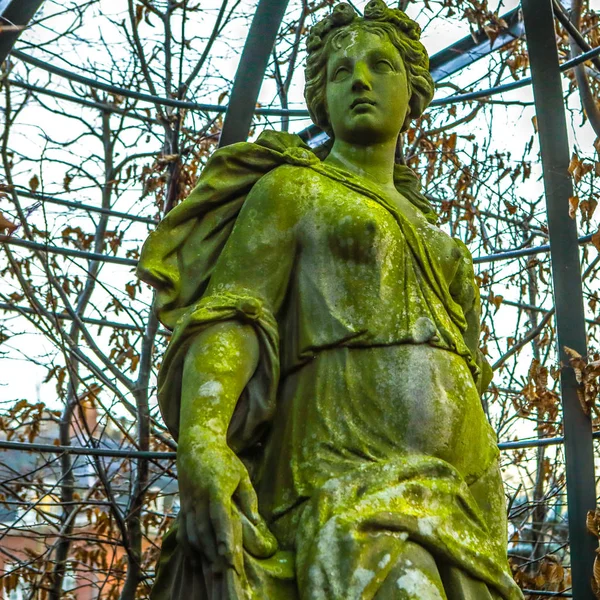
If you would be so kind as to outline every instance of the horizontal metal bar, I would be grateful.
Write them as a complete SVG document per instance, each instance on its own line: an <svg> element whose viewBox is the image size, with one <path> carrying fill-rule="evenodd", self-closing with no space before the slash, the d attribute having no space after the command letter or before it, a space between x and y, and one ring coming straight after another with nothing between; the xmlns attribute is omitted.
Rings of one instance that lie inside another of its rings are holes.
<svg viewBox="0 0 600 600"><path fill-rule="evenodd" d="M107 215L115 217L144 223L152 225L157 225L158 221L151 218L134 215L93 206L73 201L66 200L50 196L37 194L24 190L17 190L18 195L33 199L65 206L69 207ZM531 248L527 248L490 255L485 255L474 259L474 263L490 262L522 256L532 255L549 251L550 245L542 245ZM579 238L580 244L585 244L591 240L593 233Z"/></svg>
<svg viewBox="0 0 600 600"><path fill-rule="evenodd" d="M521 449L535 447L543 447L562 444L564 441L564 436L555 436L557 437L545 438L534 438L522 440L518 440L507 442L502 442L498 444L499 450L504 450Z"/></svg>
<svg viewBox="0 0 600 600"><path fill-rule="evenodd" d="M543 233L541 229L530 224L526 224L523 220L495 213L491 211L472 206L473 207L468 207L446 198L437 197L431 194L425 193L425 196L429 202L441 206L445 203L453 205L450 208L467 212L473 212L479 215L490 217L490 218L512 224L528 231L535 231L541 233Z"/></svg>
<svg viewBox="0 0 600 600"><path fill-rule="evenodd" d="M505 442L498 443L499 450L507 450L516 449L557 445L564 443L564 436L555 436L557 437L545 438L535 438ZM600 439L600 431L597 431L592 434L593 439Z"/></svg>
<svg viewBox="0 0 600 600"><path fill-rule="evenodd" d="M86 324L101 326L99 327L110 327L116 329L123 329L138 332L145 332L144 328L139 326L102 319L93 318L84 316L79 319ZM14 305L8 303L0 302L0 310L10 311L34 315L40 315L37 311L29 307ZM69 314L50 311L55 318L59 320L67 320L72 321L73 317ZM168 331L160 328L157 333L164 336L168 336L172 334Z"/></svg>
<svg viewBox="0 0 600 600"><path fill-rule="evenodd" d="M514 90L531 85L532 81L532 77L526 77L518 81L511 82L490 88L462 94L456 94L440 99L434 99L429 106L442 106L459 102L464 102L483 98ZM596 47L590 51L582 54L572 59L561 64L559 70L564 72L580 64L600 55L600 47Z"/></svg>
<svg viewBox="0 0 600 600"><path fill-rule="evenodd" d="M12 79L7 79L8 84L20 88L40 94L75 103L91 108L107 112L118 114L137 120L153 124L161 124L158 120L147 116L141 115L130 110L121 109L113 105L87 100L83 98L79 98L46 88L34 85L24 82Z"/></svg>
<svg viewBox="0 0 600 600"><path fill-rule="evenodd" d="M57 454L64 453L80 455L87 455L128 458L167 459L176 459L176 452L157 452L101 448L77 446L59 446L55 445L24 442L12 442L0 439L0 449L9 449L30 452L45 452ZM506 450L521 449L544 446L559 445L565 441L563 436L548 438L536 438L498 443L499 450ZM600 430L593 434L594 439L600 438Z"/></svg>
<svg viewBox="0 0 600 600"><path fill-rule="evenodd" d="M13 51L12 55L27 63L75 82L123 96L156 104L205 112L212 112L223 113L227 111L227 105L205 104L160 97L107 84L57 67L39 59L30 56L20 51ZM442 98L433 100L429 106L441 106L483 98L514 90L531 84L531 77L527 77L518 81L486 89L463 94L457 94ZM270 116L310 117L307 109L293 109L259 108L255 110L255 115ZM563 72L596 56L600 55L600 46L562 64L559 69Z"/></svg>
<svg viewBox="0 0 600 600"><path fill-rule="evenodd" d="M545 313L549 312L550 309L543 308L529 304L525 303L508 300L503 298L500 306L506 305L518 308L535 312ZM482 298L482 300L492 301L486 298Z"/></svg>
<svg viewBox="0 0 600 600"><path fill-rule="evenodd" d="M531 77L524 77L523 79L505 84L502 84L491 88L487 88L461 94L455 94L442 98L432 100L429 106L435 107L444 106L451 104L476 100L496 95L502 93L513 91L531 85Z"/></svg>
<svg viewBox="0 0 600 600"><path fill-rule="evenodd" d="M550 251L550 245L542 245L539 246L504 252L491 255L486 255L474 258L473 260L475 264L487 262L492 262L525 256L533 255L541 253L546 253ZM594 234L590 234L579 237L578 241L580 245L590 242Z"/></svg>
<svg viewBox="0 0 600 600"><path fill-rule="evenodd" d="M155 219L134 215L128 213L116 211L74 201L67 200L53 196L38 194L17 188L17 195L32 199L64 206L68 207L106 215L118 218L155 225L159 222Z"/></svg>
<svg viewBox="0 0 600 600"><path fill-rule="evenodd" d="M74 257L75 258L81 258L92 261L100 261L129 266L137 266L137 260L112 256L105 254L70 249L26 240L6 235L0 235L0 243L17 246L39 251Z"/></svg>
<svg viewBox="0 0 600 600"><path fill-rule="evenodd" d="M23 442L13 442L4 440L0 440L0 448L10 450L14 450L34 452L60 454L65 453L77 455L92 456L99 456L121 458L136 458L152 460L167 459L172 460L176 458L176 452L141 451L77 446L65 446Z"/></svg>
<svg viewBox="0 0 600 600"><path fill-rule="evenodd" d="M44 61L15 50L11 54L22 61L64 78L96 89L100 89L111 93L155 104L204 112L226 113L228 105L207 104L160 97L115 86L59 68ZM288 116L309 117L307 109L291 109L259 108L254 111L256 115L269 116Z"/></svg>
<svg viewBox="0 0 600 600"><path fill-rule="evenodd" d="M524 32L524 26L520 16L520 8L516 8L499 17L507 23L507 28L500 31L492 40L486 30L482 28L470 35L463 38L430 57L430 72L433 78L437 82L472 64L482 58L500 49L509 43L521 37Z"/></svg>
<svg viewBox="0 0 600 600"><path fill-rule="evenodd" d="M471 36L467 36L443 50L433 55L430 60L431 74L435 81L440 80L478 60L484 56L500 48L513 39L522 35L523 24L519 19L519 10L515 9L501 16L508 24L508 30L502 32L491 43L486 31L482 29L475 33L475 39ZM26 83L13 80L8 81L14 85L42 94L50 95L67 101L78 102L84 105L102 110L107 110L142 120L157 122L156 120L107 105L77 98ZM227 108L220 105L202 105L206 108L219 112L224 112ZM282 111L281 116L293 114L286 109ZM16 50L13 55L23 58L23 54ZM300 116L308 116L308 112L304 110ZM63 76L67 76L68 71L63 70ZM119 94L124 95L123 90L119 88ZM263 109L268 112L276 109ZM261 113L259 108L258 114L267 114ZM158 102L154 98L152 102Z"/></svg>
<svg viewBox="0 0 600 600"><path fill-rule="evenodd" d="M542 313L547 313L550 309L543 308L535 306L525 303L508 300L503 298L500 306L505 305L525 310ZM591 319L585 318L587 324L594 325L600 325L600 320L596 319Z"/></svg>
<svg viewBox="0 0 600 600"><path fill-rule="evenodd" d="M573 596L572 592L566 591L562 592L542 591L538 590L522 589L523 593L541 596L554 597L565 597L572 598Z"/></svg>

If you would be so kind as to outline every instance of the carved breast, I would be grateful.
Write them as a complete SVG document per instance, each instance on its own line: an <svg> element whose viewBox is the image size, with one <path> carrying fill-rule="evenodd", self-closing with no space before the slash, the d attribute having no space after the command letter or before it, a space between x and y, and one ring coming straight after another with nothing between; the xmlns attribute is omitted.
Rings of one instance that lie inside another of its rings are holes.
<svg viewBox="0 0 600 600"><path fill-rule="evenodd" d="M340 211L336 214L331 214L331 225L328 232L328 243L333 254L340 259L357 263L369 263L386 253L393 241L395 225L392 217L388 211L372 202L360 197L360 201L343 207L347 210Z"/></svg>

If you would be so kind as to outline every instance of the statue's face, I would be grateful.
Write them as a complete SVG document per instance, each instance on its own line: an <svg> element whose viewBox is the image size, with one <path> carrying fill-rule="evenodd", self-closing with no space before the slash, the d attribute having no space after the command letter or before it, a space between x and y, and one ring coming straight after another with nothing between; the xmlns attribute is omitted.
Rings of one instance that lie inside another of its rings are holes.
<svg viewBox="0 0 600 600"><path fill-rule="evenodd" d="M375 33L360 29L350 29L347 34L341 39L340 48L332 51L328 59L326 98L329 121L335 138L351 143L364 145L396 139L403 125L409 109L409 94L405 67L398 51L386 35L381 37Z"/></svg>

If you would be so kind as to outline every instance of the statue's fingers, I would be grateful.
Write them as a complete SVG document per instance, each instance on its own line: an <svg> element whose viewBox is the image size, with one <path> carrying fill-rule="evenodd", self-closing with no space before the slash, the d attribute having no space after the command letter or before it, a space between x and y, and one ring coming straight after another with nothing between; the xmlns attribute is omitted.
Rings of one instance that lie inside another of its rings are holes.
<svg viewBox="0 0 600 600"><path fill-rule="evenodd" d="M258 502L256 492L248 476L245 473L241 478L237 488L234 494L234 498L236 501L240 510L247 518L251 522L256 526L262 519L258 511Z"/></svg>
<svg viewBox="0 0 600 600"><path fill-rule="evenodd" d="M197 510L195 519L192 525L194 530L193 539L197 543L199 550L206 558L210 563L214 563L218 562L218 555L215 537L210 518L208 504L201 510Z"/></svg>
<svg viewBox="0 0 600 600"><path fill-rule="evenodd" d="M242 516L239 510L232 504L232 513L233 517L232 522L232 528L234 540L234 547L235 549L233 557L233 566L236 572L241 576L244 572L244 566L243 547L244 549L243 539Z"/></svg>
<svg viewBox="0 0 600 600"><path fill-rule="evenodd" d="M278 543L276 539L268 529L263 520L256 526L248 520L244 514L240 512L240 519L243 536L243 546L248 552L257 558L267 558L273 555L278 550Z"/></svg>
<svg viewBox="0 0 600 600"><path fill-rule="evenodd" d="M188 543L192 550L194 550L197 552L201 551L201 545L199 539L198 533L196 527L196 515L194 510L186 512L185 516L186 530L186 535Z"/></svg>
<svg viewBox="0 0 600 600"><path fill-rule="evenodd" d="M218 555L224 559L229 566L234 566L234 562L235 542L232 521L231 504L229 499L216 496L211 498L209 505L210 520L215 534Z"/></svg>
<svg viewBox="0 0 600 600"><path fill-rule="evenodd" d="M182 548L185 554L191 555L192 549L189 543L188 539L186 518L187 512L182 511L179 518L177 534L177 542Z"/></svg>
<svg viewBox="0 0 600 600"><path fill-rule="evenodd" d="M186 510L181 512L180 515L177 528L177 542L183 552L192 563L192 564L197 567L200 556L197 545L194 541L194 534L193 529L190 531L190 525L193 525L194 515L193 510L190 512Z"/></svg>

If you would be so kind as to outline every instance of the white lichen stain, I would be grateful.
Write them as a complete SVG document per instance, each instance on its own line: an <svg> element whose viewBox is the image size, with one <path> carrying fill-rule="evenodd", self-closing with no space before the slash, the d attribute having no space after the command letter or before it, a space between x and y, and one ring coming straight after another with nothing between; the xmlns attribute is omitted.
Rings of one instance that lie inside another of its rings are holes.
<svg viewBox="0 0 600 600"><path fill-rule="evenodd" d="M396 583L399 590L405 591L410 599L419 600L443 600L438 588L426 575L419 570L413 569L408 569L402 576L398 578Z"/></svg>
<svg viewBox="0 0 600 600"><path fill-rule="evenodd" d="M440 523L440 518L435 516L429 517L423 517L418 520L418 529L420 534L428 537L433 535Z"/></svg>
<svg viewBox="0 0 600 600"><path fill-rule="evenodd" d="M351 48L357 43L358 30L350 30L349 34L348 32L348 37L350 37L350 43L348 43L344 49L344 56L348 56L348 53Z"/></svg>
<svg viewBox="0 0 600 600"><path fill-rule="evenodd" d="M205 382L199 387L198 391L198 395L203 398L218 399L219 395L223 392L223 388L222 384L218 381L214 380L210 380Z"/></svg>
<svg viewBox="0 0 600 600"><path fill-rule="evenodd" d="M391 555L388 553L382 557L378 564L378 568L380 569L384 569L389 563L391 559Z"/></svg>
<svg viewBox="0 0 600 600"><path fill-rule="evenodd" d="M347 595L348 600L359 600L363 597L362 595L367 586L375 576L375 572L361 567L359 567L354 572L352 578L352 582L348 590Z"/></svg>

